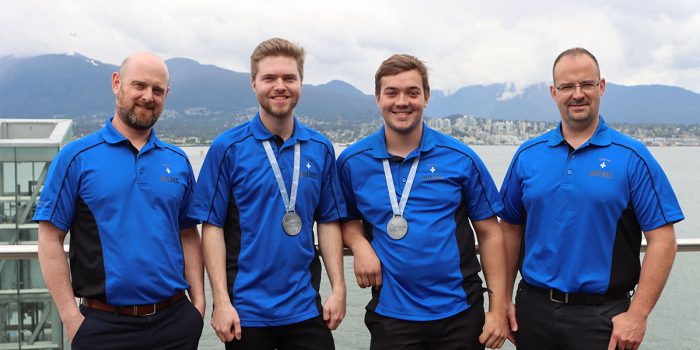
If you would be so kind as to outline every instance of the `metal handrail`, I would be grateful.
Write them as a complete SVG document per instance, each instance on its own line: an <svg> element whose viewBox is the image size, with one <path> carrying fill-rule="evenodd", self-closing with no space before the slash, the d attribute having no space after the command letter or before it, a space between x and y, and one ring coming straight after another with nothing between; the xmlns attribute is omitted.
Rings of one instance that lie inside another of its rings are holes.
<svg viewBox="0 0 700 350"><path fill-rule="evenodd" d="M0 259L33 259L38 257L38 245L34 244L25 244L21 245L0 245ZM700 252L700 238L678 238L677 240L678 252ZM352 253L347 247L344 251L344 255L352 255ZM642 241L642 252L646 251L646 242ZM64 250L68 255L69 245L64 245ZM478 253L478 245L475 247Z"/></svg>

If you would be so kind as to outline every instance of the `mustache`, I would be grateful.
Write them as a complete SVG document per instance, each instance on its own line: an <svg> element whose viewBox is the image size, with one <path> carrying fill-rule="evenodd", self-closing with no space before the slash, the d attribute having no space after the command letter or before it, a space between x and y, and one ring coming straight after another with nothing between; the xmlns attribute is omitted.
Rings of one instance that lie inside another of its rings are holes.
<svg viewBox="0 0 700 350"><path fill-rule="evenodd" d="M570 100L567 104L567 106L576 105L586 104L590 104L591 102L589 99L584 97L584 98L574 100L576 99L574 99Z"/></svg>

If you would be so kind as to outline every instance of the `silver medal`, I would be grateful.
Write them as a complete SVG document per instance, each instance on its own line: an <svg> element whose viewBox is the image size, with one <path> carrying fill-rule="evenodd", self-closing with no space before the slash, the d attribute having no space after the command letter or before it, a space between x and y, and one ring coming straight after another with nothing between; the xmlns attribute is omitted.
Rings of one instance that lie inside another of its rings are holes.
<svg viewBox="0 0 700 350"><path fill-rule="evenodd" d="M282 219L282 225L284 232L291 236L295 236L299 234L302 228L302 222L301 218L295 211L295 206L299 182L300 164L300 146L299 142L295 143L294 150L294 166L292 178L291 192L288 196L282 174L275 156L272 150L269 140L264 140L263 145L265 150L271 167L275 176L286 211Z"/></svg>
<svg viewBox="0 0 700 350"><path fill-rule="evenodd" d="M402 216L394 215L390 220L387 225L387 232L392 239L398 240L403 238L407 234L408 228L408 224L406 220Z"/></svg>
<svg viewBox="0 0 700 350"><path fill-rule="evenodd" d="M403 215L415 176L419 162L419 157L416 157L413 162L407 178L405 182L406 183L400 201L397 200L395 188L393 182L393 178L388 159L382 159L389 198L391 203L393 215L386 227L387 233L393 240L400 240L408 233L408 223Z"/></svg>
<svg viewBox="0 0 700 350"><path fill-rule="evenodd" d="M302 221L299 215L294 212L287 212L282 219L282 225L284 230L287 234L291 236L295 236L299 234L301 230L302 226Z"/></svg>

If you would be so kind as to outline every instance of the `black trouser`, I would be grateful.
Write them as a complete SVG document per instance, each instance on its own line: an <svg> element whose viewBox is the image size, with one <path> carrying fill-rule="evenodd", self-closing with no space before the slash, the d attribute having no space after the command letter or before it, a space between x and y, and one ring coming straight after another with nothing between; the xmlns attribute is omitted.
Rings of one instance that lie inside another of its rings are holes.
<svg viewBox="0 0 700 350"><path fill-rule="evenodd" d="M258 327L242 327L240 340L234 340L225 344L226 350L334 350L334 341L331 332L322 317L319 316L308 320L288 325L280 326Z"/></svg>
<svg viewBox="0 0 700 350"><path fill-rule="evenodd" d="M152 315L144 316L130 316L100 311L83 306L79 308L85 318L73 339L70 347L74 350L92 350L96 349L107 350L112 349L117 350L121 349L136 350L197 349L203 326L203 320L198 311L186 297L177 301L169 307Z"/></svg>
<svg viewBox="0 0 700 350"><path fill-rule="evenodd" d="M468 309L450 317L432 321L407 321L383 316L368 310L365 317L365 323L371 334L370 350L453 350L480 350L485 348L479 343L478 338L482 331L485 317L482 298Z"/></svg>
<svg viewBox="0 0 700 350"><path fill-rule="evenodd" d="M630 302L629 298L595 305L565 304L549 300L549 298L521 285L516 296L516 315L519 329L516 334L516 342L518 350L607 350L612 331L612 318L628 309Z"/></svg>

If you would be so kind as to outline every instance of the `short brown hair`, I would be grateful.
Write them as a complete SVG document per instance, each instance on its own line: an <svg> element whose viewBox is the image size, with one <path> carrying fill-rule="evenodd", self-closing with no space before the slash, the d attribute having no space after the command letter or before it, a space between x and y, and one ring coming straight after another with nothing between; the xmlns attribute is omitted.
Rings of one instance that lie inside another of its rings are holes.
<svg viewBox="0 0 700 350"><path fill-rule="evenodd" d="M552 67L552 71L553 83L556 77L554 77L555 69L557 65L562 58L566 56L574 56L583 55L587 56L592 59L595 65L598 72L598 77L600 80L600 68L597 60L595 56L589 51L584 48L579 47L575 47L566 50L559 54L555 60Z"/></svg>
<svg viewBox="0 0 700 350"><path fill-rule="evenodd" d="M423 62L414 56L406 54L395 54L382 62L375 75L375 95L379 96L381 88L381 77L396 75L408 71L414 70L418 71L421 76L423 89L426 96L429 96L430 92L430 88L428 78L428 69L424 62Z"/></svg>
<svg viewBox="0 0 700 350"><path fill-rule="evenodd" d="M305 55L305 51L303 47L284 39L278 38L272 38L262 42L256 47L251 55L251 76L254 80L258 71L258 65L261 60L267 57L274 56L283 56L295 59L301 80L303 80L303 70Z"/></svg>

